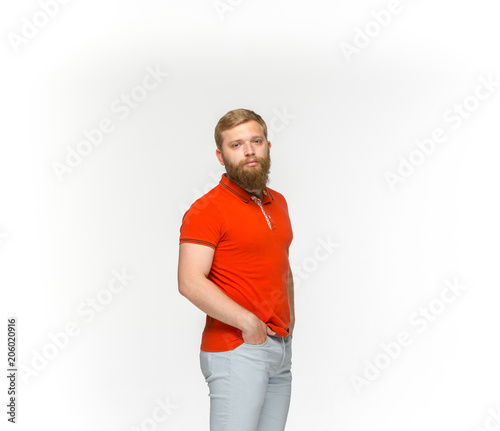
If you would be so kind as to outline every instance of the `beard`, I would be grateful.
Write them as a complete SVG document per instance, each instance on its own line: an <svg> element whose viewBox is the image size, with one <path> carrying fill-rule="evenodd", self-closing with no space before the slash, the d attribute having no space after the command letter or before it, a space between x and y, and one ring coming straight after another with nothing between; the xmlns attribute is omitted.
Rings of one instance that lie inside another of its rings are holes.
<svg viewBox="0 0 500 431"><path fill-rule="evenodd" d="M222 155L227 175L229 179L242 188L247 191L259 191L265 188L269 180L269 175L271 162L269 150L268 151L267 156L262 158L260 157L253 157L245 159L238 164L233 164ZM252 159L260 163L253 167L245 167L244 165Z"/></svg>

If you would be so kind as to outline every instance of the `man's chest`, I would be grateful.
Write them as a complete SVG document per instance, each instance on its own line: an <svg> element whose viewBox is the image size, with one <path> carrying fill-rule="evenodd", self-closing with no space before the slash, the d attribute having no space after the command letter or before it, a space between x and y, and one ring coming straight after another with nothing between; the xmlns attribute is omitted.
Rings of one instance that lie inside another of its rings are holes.
<svg viewBox="0 0 500 431"><path fill-rule="evenodd" d="M234 206L228 206L222 209L226 223L218 247L222 251L229 251L233 252L238 251L244 254L249 252L254 253L262 253L266 254L287 251L292 240L293 235L290 220L286 208L275 202L260 205L253 201Z"/></svg>

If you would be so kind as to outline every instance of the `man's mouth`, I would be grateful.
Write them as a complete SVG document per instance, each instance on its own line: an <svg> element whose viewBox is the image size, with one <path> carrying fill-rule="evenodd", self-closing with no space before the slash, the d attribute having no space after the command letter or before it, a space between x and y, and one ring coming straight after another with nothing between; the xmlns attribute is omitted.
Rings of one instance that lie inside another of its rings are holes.
<svg viewBox="0 0 500 431"><path fill-rule="evenodd" d="M251 160L244 165L246 166L254 166L258 164L259 162L255 160Z"/></svg>

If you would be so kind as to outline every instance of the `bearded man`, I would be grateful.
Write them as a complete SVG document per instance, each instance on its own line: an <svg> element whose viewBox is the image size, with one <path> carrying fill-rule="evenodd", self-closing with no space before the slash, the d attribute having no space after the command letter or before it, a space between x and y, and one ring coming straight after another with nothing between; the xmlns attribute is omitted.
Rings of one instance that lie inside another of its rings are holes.
<svg viewBox="0 0 500 431"><path fill-rule="evenodd" d="M216 157L226 170L219 184L195 202L183 217L180 233L178 284L180 293L207 315L201 342L200 367L209 388L210 404L210 431L284 431L289 408L291 393L291 375L292 335L295 323L293 281L288 258L289 247L293 236L286 200L280 193L267 187L269 175L271 142L267 141L267 125L259 115L247 109L237 109L228 112L220 119L215 129Z"/></svg>

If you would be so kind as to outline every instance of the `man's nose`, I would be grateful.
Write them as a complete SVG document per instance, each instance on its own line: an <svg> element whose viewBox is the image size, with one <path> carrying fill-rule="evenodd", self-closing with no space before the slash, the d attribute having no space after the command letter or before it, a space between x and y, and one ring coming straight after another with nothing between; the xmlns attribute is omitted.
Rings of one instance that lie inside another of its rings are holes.
<svg viewBox="0 0 500 431"><path fill-rule="evenodd" d="M246 144L245 142L244 152L246 157L252 156L255 155L255 148L253 144L254 143L248 142Z"/></svg>

